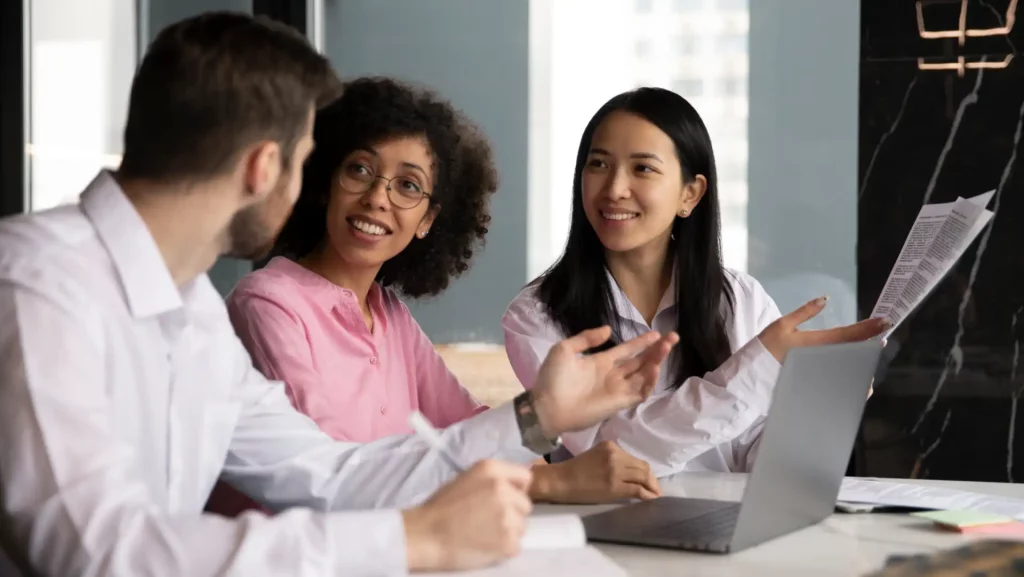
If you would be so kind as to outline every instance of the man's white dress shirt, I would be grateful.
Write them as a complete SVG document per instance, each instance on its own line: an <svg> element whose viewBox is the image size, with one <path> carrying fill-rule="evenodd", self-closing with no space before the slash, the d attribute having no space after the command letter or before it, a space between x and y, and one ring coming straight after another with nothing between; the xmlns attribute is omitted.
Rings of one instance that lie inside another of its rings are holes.
<svg viewBox="0 0 1024 577"><path fill-rule="evenodd" d="M702 376L689 378L676 391L670 388L672 376L668 359L662 367L654 394L635 409L624 410L588 430L563 435L562 440L569 453L578 455L601 441L616 441L624 450L648 462L658 477L685 471L747 471L753 463L779 371L781 366L756 337L781 315L773 301L755 279L738 271L726 270L726 277L735 297L734 313L726 319L726 329L733 353L720 367ZM506 350L513 369L526 389L533 387L541 363L551 347L565 337L548 315L535 286L527 286L510 304L503 318ZM647 323L608 271L607 276L613 296L616 318L622 338L628 340L653 330L666 334L677 329L674 279L664 295L651 324Z"/></svg>
<svg viewBox="0 0 1024 577"><path fill-rule="evenodd" d="M0 221L0 543L21 567L46 575L140 576L405 574L404 524L396 508L419 503L455 474L417 438L399 435L364 445L334 442L289 404L281 383L268 381L252 367L249 356L233 332L222 300L205 274L179 289L174 283L147 228L112 176L104 171L85 191L79 204ZM525 464L537 456L524 448L510 405L483 413L444 431L449 446L464 464L495 455ZM212 487L221 474L225 480L281 513L271 518L251 512L235 520L200 513Z"/></svg>

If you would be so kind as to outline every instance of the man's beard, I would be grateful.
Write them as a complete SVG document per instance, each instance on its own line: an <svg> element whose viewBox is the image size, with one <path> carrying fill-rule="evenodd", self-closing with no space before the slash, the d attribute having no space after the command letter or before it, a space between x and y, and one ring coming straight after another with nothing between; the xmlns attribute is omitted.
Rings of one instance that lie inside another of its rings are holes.
<svg viewBox="0 0 1024 577"><path fill-rule="evenodd" d="M263 202L244 208L233 216L228 229L228 249L224 256L246 260L260 260L269 254L283 225L292 211L285 208L285 188L288 180L282 177L279 183ZM286 210L284 215L275 215L275 210Z"/></svg>

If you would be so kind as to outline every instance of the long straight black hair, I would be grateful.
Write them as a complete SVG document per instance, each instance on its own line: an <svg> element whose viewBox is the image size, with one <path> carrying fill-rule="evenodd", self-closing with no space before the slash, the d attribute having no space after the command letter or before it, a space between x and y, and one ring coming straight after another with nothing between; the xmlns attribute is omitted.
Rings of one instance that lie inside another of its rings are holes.
<svg viewBox="0 0 1024 577"><path fill-rule="evenodd" d="M684 183L692 182L697 174L707 179L707 190L688 218L675 217L668 258L675 258L676 326L680 341L671 358L671 386L675 390L690 376L701 376L721 365L732 354L724 322L734 313L734 294L726 280L721 258L720 215L715 162L709 134L698 113L683 97L664 89L645 87L615 96L599 109L587 125L580 142L574 173L571 225L565 251L556 263L539 278L539 297L550 317L566 335L607 324L613 328L613 340L596 350L603 350L622 340L609 281L606 273L605 250L584 211L581 176L590 150L593 133L611 112L622 111L637 115L652 123L672 139L681 166Z"/></svg>

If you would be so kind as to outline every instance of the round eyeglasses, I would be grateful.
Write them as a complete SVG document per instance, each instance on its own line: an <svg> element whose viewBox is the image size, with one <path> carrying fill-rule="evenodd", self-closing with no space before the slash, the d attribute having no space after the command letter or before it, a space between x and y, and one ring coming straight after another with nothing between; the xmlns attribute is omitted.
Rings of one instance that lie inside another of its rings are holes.
<svg viewBox="0 0 1024 577"><path fill-rule="evenodd" d="M360 164L352 164L343 167L339 180L342 187L353 194L363 194L372 189L377 180L383 180L388 197L391 203L398 208L409 209L416 207L422 202L424 198L429 198L431 194L423 190L420 184L413 178L401 175L388 178L373 174L371 170Z"/></svg>

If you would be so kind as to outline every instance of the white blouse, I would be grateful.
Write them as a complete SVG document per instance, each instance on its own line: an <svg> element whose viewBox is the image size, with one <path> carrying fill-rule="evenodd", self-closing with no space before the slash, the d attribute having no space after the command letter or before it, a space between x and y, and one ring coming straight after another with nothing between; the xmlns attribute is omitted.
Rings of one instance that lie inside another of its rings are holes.
<svg viewBox="0 0 1024 577"><path fill-rule="evenodd" d="M727 269L726 277L735 295L734 315L725 323L733 355L718 368L702 377L690 377L676 391L670 388L669 362L664 365L654 394L637 408L623 411L590 429L562 436L564 445L573 454L578 454L605 440L614 440L626 451L649 462L656 475L663 476L682 471L747 471L753 463L780 365L756 337L769 324L781 316L776 305L756 280L748 275ZM538 297L537 286L527 286L510 304L502 320L508 357L517 376L525 388L532 388L541 363L551 347L566 336L550 319ZM675 283L666 291L650 327L608 272L622 338L630 339L654 329L664 334L676 329Z"/></svg>

